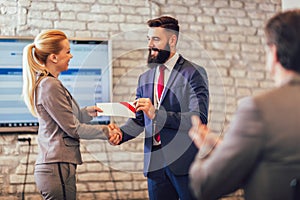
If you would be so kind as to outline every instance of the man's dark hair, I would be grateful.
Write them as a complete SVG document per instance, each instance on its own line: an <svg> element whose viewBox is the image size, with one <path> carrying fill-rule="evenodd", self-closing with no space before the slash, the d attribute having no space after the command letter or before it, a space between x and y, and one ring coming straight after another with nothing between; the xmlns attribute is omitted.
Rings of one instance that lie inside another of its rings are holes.
<svg viewBox="0 0 300 200"><path fill-rule="evenodd" d="M155 18L148 21L147 23L149 27L159 27L167 29L168 31L172 31L177 37L178 39L179 29L178 20L172 17L168 16L160 16L162 17Z"/></svg>
<svg viewBox="0 0 300 200"><path fill-rule="evenodd" d="M267 23L265 27L266 41L268 45L275 45L277 49L277 56L279 61L284 68L288 70L292 70L296 72L300 73L300 10L289 10L291 11L281 12L270 19Z"/></svg>

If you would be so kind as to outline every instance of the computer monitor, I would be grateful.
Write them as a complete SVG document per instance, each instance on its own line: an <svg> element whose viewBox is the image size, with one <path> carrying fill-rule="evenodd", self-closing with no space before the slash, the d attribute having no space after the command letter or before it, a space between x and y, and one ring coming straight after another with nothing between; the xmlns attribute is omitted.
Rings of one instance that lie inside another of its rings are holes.
<svg viewBox="0 0 300 200"><path fill-rule="evenodd" d="M107 40L83 39L70 39L71 54L74 55L69 64L69 69L61 73L59 77L63 84L71 93L81 107L93 105L99 102L110 102L112 90L111 59L111 53L110 42ZM33 42L33 38L7 37L0 37L0 132L36 132L38 127L38 122L37 118L33 117L27 108L21 96L23 83L22 74L22 60L23 48L28 44ZM110 118L106 116L93 118L92 123L107 124L110 122Z"/></svg>

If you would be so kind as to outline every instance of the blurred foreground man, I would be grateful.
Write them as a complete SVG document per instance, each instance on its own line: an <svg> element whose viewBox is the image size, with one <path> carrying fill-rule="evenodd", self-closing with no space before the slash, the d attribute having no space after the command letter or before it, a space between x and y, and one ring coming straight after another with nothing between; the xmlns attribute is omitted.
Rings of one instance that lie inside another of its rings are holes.
<svg viewBox="0 0 300 200"><path fill-rule="evenodd" d="M300 108L299 104L300 100L300 9L279 13L270 19L265 26L266 42L266 68L275 81L277 88L260 95L243 99L240 104L234 119L223 141L216 141L212 133L207 130L206 126L202 125L198 117L193 117L193 125L189 134L200 149L190 169L191 187L196 197L205 200L217 199L240 188L244 188L246 200L281 200L300 199L297 193L297 178L300 178ZM210 149L213 145L217 146L208 156L204 156L204 149Z"/></svg>

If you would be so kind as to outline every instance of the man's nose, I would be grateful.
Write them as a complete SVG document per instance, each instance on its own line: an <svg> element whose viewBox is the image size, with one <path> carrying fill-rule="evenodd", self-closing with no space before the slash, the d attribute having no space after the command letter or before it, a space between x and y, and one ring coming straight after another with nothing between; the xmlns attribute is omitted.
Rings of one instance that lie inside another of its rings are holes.
<svg viewBox="0 0 300 200"><path fill-rule="evenodd" d="M150 48L154 47L153 42L150 38L148 42L148 47Z"/></svg>

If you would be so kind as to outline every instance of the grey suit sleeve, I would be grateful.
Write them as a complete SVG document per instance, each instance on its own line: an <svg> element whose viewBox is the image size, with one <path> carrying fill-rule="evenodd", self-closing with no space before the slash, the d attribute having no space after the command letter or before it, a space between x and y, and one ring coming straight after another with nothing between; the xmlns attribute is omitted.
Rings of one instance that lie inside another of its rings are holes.
<svg viewBox="0 0 300 200"><path fill-rule="evenodd" d="M109 133L107 126L103 125L97 125L85 124L89 122L93 119L90 115L89 117L86 107L80 109L78 103L73 99L72 107L74 115L74 123L75 121L77 131L81 139L107 139L107 137Z"/></svg>
<svg viewBox="0 0 300 200"><path fill-rule="evenodd" d="M85 139L101 139L106 140L109 133L108 127L104 125L95 125L80 123L75 117L74 121L77 129L78 135L79 133L80 138Z"/></svg>
<svg viewBox="0 0 300 200"><path fill-rule="evenodd" d="M190 169L191 188L198 199L204 199L206 200L219 198L223 195L233 192L240 187L247 176L255 166L263 147L264 142L263 131L263 124L258 110L252 98L243 99L227 133L226 133L223 141L206 160L196 157Z"/></svg>
<svg viewBox="0 0 300 200"><path fill-rule="evenodd" d="M47 111L50 116L67 135L73 138L78 138L91 139L93 138L106 139L105 135L108 131L107 127L98 125L92 125L81 123L78 119L74 111L74 108L72 108L72 104L77 105L76 103L72 103L72 99L66 91L59 81L53 78L50 78L41 83L40 87L42 91L41 97L43 97L41 101L44 107Z"/></svg>
<svg viewBox="0 0 300 200"><path fill-rule="evenodd" d="M81 123L86 123L90 122L93 118L94 117L91 117L88 113L86 109L88 107L83 107L85 108L81 108L80 111L80 116L78 118Z"/></svg>

